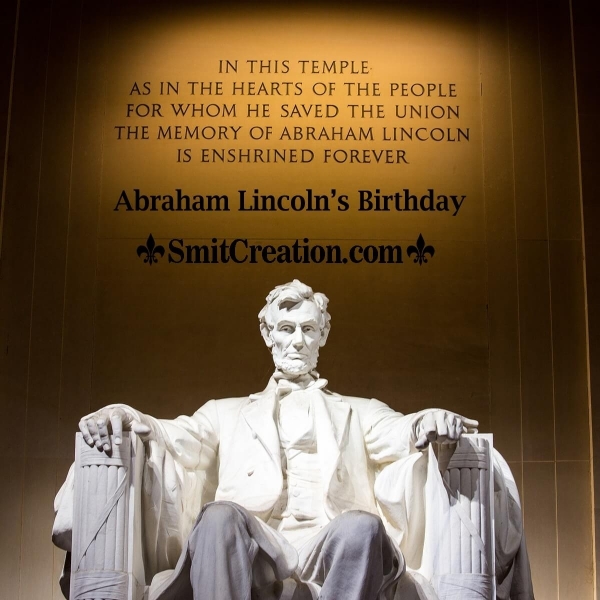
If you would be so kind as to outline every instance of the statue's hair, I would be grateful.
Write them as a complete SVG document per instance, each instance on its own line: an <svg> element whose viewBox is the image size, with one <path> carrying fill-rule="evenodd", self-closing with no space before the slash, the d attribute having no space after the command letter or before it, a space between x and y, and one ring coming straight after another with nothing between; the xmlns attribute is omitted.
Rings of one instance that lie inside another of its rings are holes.
<svg viewBox="0 0 600 600"><path fill-rule="evenodd" d="M321 318L320 328L325 340L329 332L331 317L327 311L328 299L323 293L314 293L311 287L302 283L295 278L293 281L276 287L267 295L265 305L258 314L260 325L260 330L265 338L275 325L273 315L273 307L283 308L287 305L292 306L306 300L314 302L320 310Z"/></svg>

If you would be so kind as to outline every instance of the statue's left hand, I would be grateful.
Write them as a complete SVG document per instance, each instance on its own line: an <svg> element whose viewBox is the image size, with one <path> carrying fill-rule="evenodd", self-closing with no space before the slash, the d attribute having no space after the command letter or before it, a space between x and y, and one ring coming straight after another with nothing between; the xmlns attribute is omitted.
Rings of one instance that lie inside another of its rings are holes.
<svg viewBox="0 0 600 600"><path fill-rule="evenodd" d="M415 446L419 450L423 450L429 443L433 442L450 444L457 443L463 433L477 433L478 421L466 418L453 412L439 409L433 409L422 416L416 427L417 440Z"/></svg>

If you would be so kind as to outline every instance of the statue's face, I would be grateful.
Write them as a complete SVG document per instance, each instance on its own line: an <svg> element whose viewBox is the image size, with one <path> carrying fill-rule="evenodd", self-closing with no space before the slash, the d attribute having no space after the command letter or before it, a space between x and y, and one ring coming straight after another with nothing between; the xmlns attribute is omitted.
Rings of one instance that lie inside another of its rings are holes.
<svg viewBox="0 0 600 600"><path fill-rule="evenodd" d="M276 367L286 375L295 376L309 373L316 368L322 334L320 329L321 315L320 310L314 302L306 300L298 304L288 307L279 307L275 314L275 324L271 333L273 359Z"/></svg>

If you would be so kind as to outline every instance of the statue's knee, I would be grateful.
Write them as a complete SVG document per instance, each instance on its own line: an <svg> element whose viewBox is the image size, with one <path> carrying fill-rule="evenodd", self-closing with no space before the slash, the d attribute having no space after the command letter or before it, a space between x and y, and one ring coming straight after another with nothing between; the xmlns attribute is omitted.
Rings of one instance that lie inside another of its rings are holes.
<svg viewBox="0 0 600 600"><path fill-rule="evenodd" d="M348 542L360 545L370 544L380 540L385 531L384 526L380 518L376 515L363 511L356 510L347 512L339 516L336 531L336 536L346 538Z"/></svg>
<svg viewBox="0 0 600 600"><path fill-rule="evenodd" d="M194 534L198 537L200 537L206 542L207 538L214 539L218 539L220 544L227 545L233 543L241 535L247 534L243 517L237 509L229 503L215 502L205 507L202 516Z"/></svg>
<svg viewBox="0 0 600 600"><path fill-rule="evenodd" d="M219 525L224 525L233 522L243 519L242 518L239 512L232 504L224 502L214 502L205 507L204 512L202 517L202 521L207 521Z"/></svg>

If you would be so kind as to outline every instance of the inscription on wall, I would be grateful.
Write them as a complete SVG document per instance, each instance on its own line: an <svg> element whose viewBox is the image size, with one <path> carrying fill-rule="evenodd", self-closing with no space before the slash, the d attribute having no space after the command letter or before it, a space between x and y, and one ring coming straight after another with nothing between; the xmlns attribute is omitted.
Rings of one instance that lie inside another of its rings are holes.
<svg viewBox="0 0 600 600"><path fill-rule="evenodd" d="M374 81L374 67L366 60L298 60L220 59L207 80L167 81L133 81L124 102L122 122L114 125L115 138L121 141L180 141L188 144L176 148L172 158L178 162L263 163L277 164L321 162L325 164L410 164L410 146L423 142L446 143L470 142L470 129L461 107L456 82ZM379 142L380 148L365 148L363 142ZM281 75L277 80L260 80L265 76ZM331 147L327 142L345 143L345 147ZM298 147L285 147L279 142L294 142Z"/></svg>

